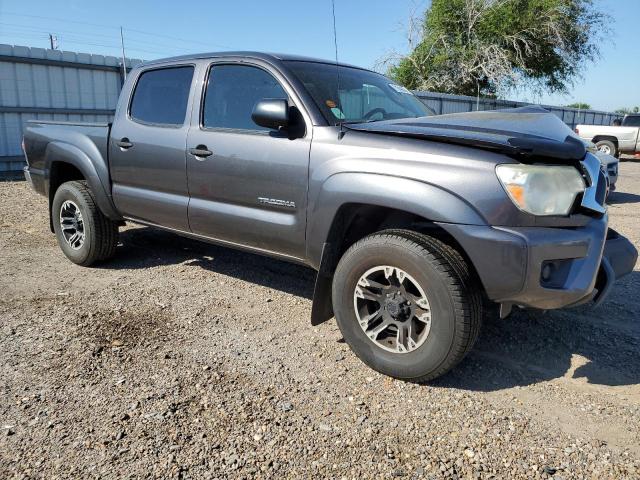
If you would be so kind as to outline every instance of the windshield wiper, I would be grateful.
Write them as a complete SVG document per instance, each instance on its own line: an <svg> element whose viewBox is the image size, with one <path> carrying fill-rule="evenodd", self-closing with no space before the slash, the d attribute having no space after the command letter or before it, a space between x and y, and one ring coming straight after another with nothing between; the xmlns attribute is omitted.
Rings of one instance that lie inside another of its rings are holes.
<svg viewBox="0 0 640 480"><path fill-rule="evenodd" d="M335 125L338 126L341 124L343 125L358 124L363 124L376 122L385 120L383 119L379 119L381 120L367 120L349 121L336 123Z"/></svg>

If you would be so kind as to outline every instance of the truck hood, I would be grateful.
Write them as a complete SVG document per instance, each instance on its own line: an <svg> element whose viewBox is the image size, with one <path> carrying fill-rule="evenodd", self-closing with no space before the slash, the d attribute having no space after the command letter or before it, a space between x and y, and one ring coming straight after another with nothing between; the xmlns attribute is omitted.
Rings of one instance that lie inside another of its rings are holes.
<svg viewBox="0 0 640 480"><path fill-rule="evenodd" d="M571 163L583 159L587 151L585 143L559 118L544 108L536 106L490 111L482 111L425 117L352 124L344 125L347 129L373 133L425 139L494 150L520 157L546 157L558 162Z"/></svg>

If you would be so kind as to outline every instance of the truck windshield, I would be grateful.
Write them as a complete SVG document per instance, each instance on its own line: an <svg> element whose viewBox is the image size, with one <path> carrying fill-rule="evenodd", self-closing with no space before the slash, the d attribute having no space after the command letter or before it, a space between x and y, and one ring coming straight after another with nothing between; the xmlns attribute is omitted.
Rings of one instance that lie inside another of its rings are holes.
<svg viewBox="0 0 640 480"><path fill-rule="evenodd" d="M427 116L431 114L428 108L411 92L382 75L370 71L330 64L301 61L287 61L286 64L293 73L304 85L314 100L329 124L334 125L341 123L356 123Z"/></svg>

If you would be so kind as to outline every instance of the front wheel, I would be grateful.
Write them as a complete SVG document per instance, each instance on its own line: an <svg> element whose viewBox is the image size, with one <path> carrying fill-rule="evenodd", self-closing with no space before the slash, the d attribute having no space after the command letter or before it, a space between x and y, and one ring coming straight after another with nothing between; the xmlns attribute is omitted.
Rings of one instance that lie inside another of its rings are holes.
<svg viewBox="0 0 640 480"><path fill-rule="evenodd" d="M106 260L114 255L118 236L118 227L116 223L108 219L96 205L88 185L83 181L71 181L61 184L54 196L51 213L55 233L60 247L65 255L74 263L84 266L89 266L99 261Z"/></svg>
<svg viewBox="0 0 640 480"><path fill-rule="evenodd" d="M407 230L388 230L365 237L349 248L338 264L333 281L333 306L338 325L345 339L355 353L364 363L381 373L397 378L419 382L429 381L444 374L464 358L477 338L482 318L480 289L467 264L457 251L435 238Z"/></svg>
<svg viewBox="0 0 640 480"><path fill-rule="evenodd" d="M618 153L616 146L612 141L606 140L601 140L595 144L597 150L603 153L616 157Z"/></svg>

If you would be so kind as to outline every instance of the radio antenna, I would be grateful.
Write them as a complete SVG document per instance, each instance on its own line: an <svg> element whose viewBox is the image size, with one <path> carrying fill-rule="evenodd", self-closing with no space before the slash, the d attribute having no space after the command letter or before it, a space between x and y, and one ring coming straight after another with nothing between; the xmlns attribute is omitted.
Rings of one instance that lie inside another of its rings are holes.
<svg viewBox="0 0 640 480"><path fill-rule="evenodd" d="M332 0L333 29L334 42L335 56L336 76L337 86L337 102L340 107L340 113L342 116L339 123L340 129L338 139L342 139L345 133L343 123L344 115L341 102L340 95L340 74L338 56L337 31L336 27L335 4L335 0Z"/></svg>

